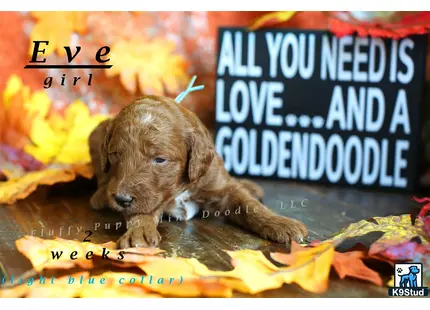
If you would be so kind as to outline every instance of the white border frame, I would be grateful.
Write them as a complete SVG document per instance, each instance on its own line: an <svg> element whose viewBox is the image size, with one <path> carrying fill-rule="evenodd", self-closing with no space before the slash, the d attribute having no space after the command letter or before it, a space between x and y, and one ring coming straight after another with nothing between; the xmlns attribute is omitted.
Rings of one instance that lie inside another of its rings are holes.
<svg viewBox="0 0 430 310"><path fill-rule="evenodd" d="M102 2L98 1L78 0L69 1L49 0L34 1L28 0L17 0L13 1L1 1L0 10L7 11L60 11L75 10L98 11L198 11L262 11L285 10L308 11L391 11L395 10L400 11L425 11L430 10L430 1L426 0L400 1L402 0L363 0L359 1L353 0L328 0L322 1L318 0L292 1L287 0L243 1L239 0L235 1L227 0L207 1L187 0L141 1L129 0Z"/></svg>

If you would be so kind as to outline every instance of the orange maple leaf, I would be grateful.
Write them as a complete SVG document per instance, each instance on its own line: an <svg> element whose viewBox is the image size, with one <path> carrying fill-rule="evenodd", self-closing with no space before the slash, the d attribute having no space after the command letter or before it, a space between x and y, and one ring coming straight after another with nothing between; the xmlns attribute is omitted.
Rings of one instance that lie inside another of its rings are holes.
<svg viewBox="0 0 430 310"><path fill-rule="evenodd" d="M410 35L423 34L429 33L430 27L430 12L397 12L392 20L384 22L376 21L368 22L344 19L335 15L337 14L325 13L330 17L329 22L329 30L338 36L351 35L355 33L359 36L386 37L388 38L397 39L403 38Z"/></svg>
<svg viewBox="0 0 430 310"><path fill-rule="evenodd" d="M49 41L48 45L41 44L40 49L45 49L43 56L47 56L51 54L55 51L61 56L67 55L64 46L69 46L72 34L75 32L83 34L87 31L87 12L32 12L31 14L37 21L30 35L31 42L36 41ZM34 45L30 43L29 55L33 55Z"/></svg>
<svg viewBox="0 0 430 310"><path fill-rule="evenodd" d="M0 203L5 204L13 204L18 200L28 197L31 193L35 191L38 186L43 185L51 185L63 182L70 182L76 179L77 176L82 176L90 180L93 176L93 170L91 166L87 164L80 164L76 165L72 165L69 167L63 167L49 168L38 171L27 172L24 176L8 178L7 182L0 182Z"/></svg>
<svg viewBox="0 0 430 310"><path fill-rule="evenodd" d="M114 243L102 244L103 245L58 238L49 240L26 236L16 242L18 250L29 259L37 272L41 272L47 269L71 269L77 266L86 269L108 267L100 261L116 266L123 267L124 272L116 272L107 270L99 276L113 279L116 284L120 279L141 278L143 274L134 272L128 272L126 268L137 267L143 271L146 276L150 275L157 279L169 280L169 285L162 285L157 281L158 286L147 282L137 281L130 283L144 288L150 291L164 295L186 297L231 297L234 290L250 294L254 294L267 290L279 288L284 284L297 283L306 290L316 293L324 292L327 288L328 277L334 250L333 244L325 243L306 251L299 252L298 259L291 267L277 267L267 259L261 251L245 250L225 252L231 257L231 262L234 268L229 271L221 271L211 270L194 258L168 257L156 255L161 252L157 249L134 248L130 249L125 249L124 260L116 259L121 250L111 249ZM95 259L101 256L103 247L109 248L111 259ZM63 257L56 259L52 259L51 251L64 251ZM69 256L74 250L78 253L73 261ZM86 254L89 250L93 252L91 259L86 259ZM22 291L17 290L17 294Z"/></svg>
<svg viewBox="0 0 430 310"><path fill-rule="evenodd" d="M33 116L32 114L28 112L25 106L29 96L29 89L27 88L23 89L23 91L18 91L22 86L22 82L16 75L12 75L8 81L2 96L0 98L0 143L8 145L20 150L30 141L29 138Z"/></svg>
<svg viewBox="0 0 430 310"><path fill-rule="evenodd" d="M333 266L340 278L343 279L347 276L371 282L379 286L383 286L384 283L380 275L375 271L369 268L363 261L370 260L377 260L385 262L393 265L393 262L386 259L379 255L369 256L367 247L354 247L354 248L347 252L342 253L336 252L334 257Z"/></svg>
<svg viewBox="0 0 430 310"><path fill-rule="evenodd" d="M74 240L70 240L59 238L52 240L46 240L31 236L26 236L16 241L17 249L29 259L33 265L36 271L41 271L45 269L69 269L78 266L85 269L90 269L94 268L93 260L86 257L87 253L91 251L92 255L100 257L105 253L104 248L109 250L110 255L106 257L110 263L119 262L124 263L124 267L130 266L130 264L135 265L146 261L147 256L154 255L165 252L159 249L145 248L136 248L129 251L123 251L124 254L122 259L118 260L121 251L115 249L115 245L112 241L104 244L94 244L90 242L81 242ZM54 258L51 252L58 253L62 252L61 257ZM76 250L77 256L72 260L69 255ZM116 264L118 267L122 264Z"/></svg>
<svg viewBox="0 0 430 310"><path fill-rule="evenodd" d="M392 262L379 256L369 256L367 248L361 245L357 245L349 251L343 253L335 251L333 257L332 266L339 276L343 280L346 276L371 282L379 286L383 286L384 284L380 274L366 266L363 261L365 260L372 259L383 261L391 264ZM297 253L313 249L313 246L309 247L304 247L293 241L290 254L278 253L271 253L271 257L278 262L283 264L290 265L295 262ZM321 245L318 242L312 244L315 246Z"/></svg>
<svg viewBox="0 0 430 310"><path fill-rule="evenodd" d="M175 47L172 41L161 39L156 39L149 41L142 39L134 39L129 41L119 41L113 44L111 50L109 63L113 65L106 73L107 77L119 76L121 83L129 93L135 93L140 89L140 93L164 95L171 94L177 95L182 91L184 86L188 83L189 77L186 73L187 64L182 56L173 53Z"/></svg>
<svg viewBox="0 0 430 310"><path fill-rule="evenodd" d="M357 246L351 252L345 253L335 252L336 243L330 242L314 243L305 248L293 241L291 254L272 253L272 258L290 266L276 267L261 251L245 250L225 252L230 256L233 269L228 271L211 270L195 258L167 257L159 249L139 248L116 250L113 242L101 244L56 238L51 240L27 236L16 241L18 250L28 258L32 264L35 272L40 273L48 269L52 271L69 269L73 271L76 266L90 271L96 269L98 276L91 276L96 285L85 285L89 276L84 277L84 284L66 292L56 292L60 295L88 297L95 296L108 296L102 291L105 287L112 296L123 296L128 294L136 297L140 295L189 297L231 297L234 290L244 293L253 294L268 290L280 288L284 284L296 283L309 292L323 293L327 290L331 265L335 268L341 278L349 276L369 281L382 286L382 280L378 274L364 265L363 260L368 258L367 250ZM52 294L38 286L26 288L24 284L19 287L0 291L0 296L16 297L45 296ZM52 252L64 252L62 257L53 258ZM109 249L109 257L103 259L104 248ZM115 271L109 267L122 267L121 272ZM104 285L97 285L102 278L106 280ZM74 259L69 256L76 251ZM123 251L123 260L118 255ZM91 258L86 257L91 250ZM137 271L136 267L143 272Z"/></svg>
<svg viewBox="0 0 430 310"><path fill-rule="evenodd" d="M12 74L0 98L0 143L3 152L6 148L13 150L5 153L9 155L0 154L0 170L2 177L0 184L0 204L13 204L19 199L25 198L40 185L50 185L60 182L71 182L78 176L92 178L93 174L92 168L88 165L91 161L89 152L88 137L95 127L110 116L101 114L95 115L91 114L87 105L79 100L74 101L65 109L64 116L52 109L52 102L45 90L31 91L28 86L24 85L18 76ZM28 156L28 163L32 163L29 173L25 174L23 161L9 162L11 158L16 157L20 152ZM38 170L46 166L45 170ZM10 158L9 154L15 154Z"/></svg>
<svg viewBox="0 0 430 310"><path fill-rule="evenodd" d="M30 298L74 298L78 297L85 298L147 298L162 297L159 295L151 292L143 286L131 285L119 285L111 275L107 273L97 276L90 276L90 272L80 272L69 275L60 277L55 279L54 285L41 283L34 280L12 288L8 288L0 291L0 297L5 298L23 297ZM70 279L74 279L72 283Z"/></svg>
<svg viewBox="0 0 430 310"><path fill-rule="evenodd" d="M101 244L56 238L52 240L39 238L32 236L26 236L16 241L17 249L28 258L33 266L33 272L38 274L48 269L53 270L63 270L78 267L89 270L94 268L109 267L108 264L125 268L138 267L146 273L135 273L136 268L130 269L135 272L116 272L108 270L96 276L94 281L99 282L102 278L106 280L105 285L86 285L89 272L85 275L84 285L69 285L70 290L63 291L55 288L58 297L98 297L109 296L102 291L106 288L111 296L118 297L130 295L130 297L146 297L144 295L152 295L149 297L157 297L161 294L170 296L191 297L205 296L210 297L232 297L232 289L221 283L219 278L205 278L194 272L194 263L200 264L197 260L193 259L163 257L157 255L165 251L149 248L115 249L115 244L111 242ZM54 297L52 293L46 291L39 285L29 287L25 283L19 286L11 288L9 284L2 291L0 288L0 297L24 297L35 296ZM153 276L157 283L142 282L141 278L149 275ZM140 281L130 282L131 278L138 278ZM103 253L107 253L106 248L109 255L103 259ZM57 253L54 260L51 251ZM90 258L86 258L90 250L92 252ZM69 256L76 251L74 259ZM124 258L120 259L121 251ZM61 251L62 255L57 257ZM159 279L163 279L161 284ZM60 284L59 288L63 288Z"/></svg>

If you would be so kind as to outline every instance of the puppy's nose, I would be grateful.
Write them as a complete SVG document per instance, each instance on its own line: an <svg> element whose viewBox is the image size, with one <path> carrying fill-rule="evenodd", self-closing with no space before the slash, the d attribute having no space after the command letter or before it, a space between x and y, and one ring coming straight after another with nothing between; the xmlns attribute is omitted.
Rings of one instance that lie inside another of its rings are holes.
<svg viewBox="0 0 430 310"><path fill-rule="evenodd" d="M130 206L133 199L130 195L124 194L126 195L120 194L115 194L114 197L115 201L121 206L124 207L128 207Z"/></svg>

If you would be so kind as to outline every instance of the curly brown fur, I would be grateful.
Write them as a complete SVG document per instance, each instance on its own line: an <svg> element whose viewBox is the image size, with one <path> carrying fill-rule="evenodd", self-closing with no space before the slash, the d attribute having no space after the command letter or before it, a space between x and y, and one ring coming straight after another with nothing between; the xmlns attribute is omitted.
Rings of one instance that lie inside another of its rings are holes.
<svg viewBox="0 0 430 310"><path fill-rule="evenodd" d="M299 221L278 215L259 202L264 193L261 187L251 181L232 178L224 167L222 159L216 152L210 133L195 114L170 99L159 96L146 96L125 107L114 119L103 122L94 130L89 139L91 157L98 184L98 189L91 198L90 204L95 210L107 207L122 213L126 221L133 223L119 240L117 244L119 248L156 246L161 238L157 230L157 226L163 213L171 207L176 197L185 191L190 192L190 199L197 203L199 207L212 213L219 210L222 215L229 209L230 215L226 217L230 221L256 233L262 237L281 243L288 243L293 239L299 240L307 236L307 228ZM235 213L238 207L247 208L248 212ZM118 201L118 196L128 198L127 202Z"/></svg>

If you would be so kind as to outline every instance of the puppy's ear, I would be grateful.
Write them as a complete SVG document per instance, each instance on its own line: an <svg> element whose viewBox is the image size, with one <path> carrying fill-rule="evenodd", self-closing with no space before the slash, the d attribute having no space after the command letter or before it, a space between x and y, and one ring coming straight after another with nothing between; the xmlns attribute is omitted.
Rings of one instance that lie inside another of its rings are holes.
<svg viewBox="0 0 430 310"><path fill-rule="evenodd" d="M108 148L110 141L112 137L113 130L112 126L112 122L109 122L108 126L106 128L104 137L101 144L100 145L100 155L101 167L103 172L106 173L109 171L111 165L109 161L108 152Z"/></svg>
<svg viewBox="0 0 430 310"><path fill-rule="evenodd" d="M210 134L204 126L197 117L197 116L192 115L193 121L192 129L188 141L188 176L190 183L194 183L198 181L203 174L207 171L215 156L215 152L211 138Z"/></svg>

